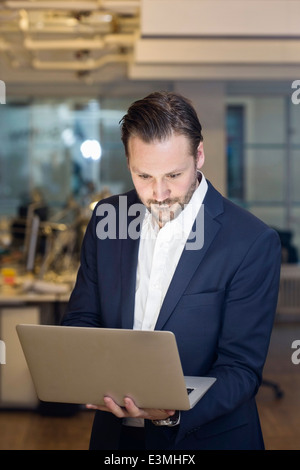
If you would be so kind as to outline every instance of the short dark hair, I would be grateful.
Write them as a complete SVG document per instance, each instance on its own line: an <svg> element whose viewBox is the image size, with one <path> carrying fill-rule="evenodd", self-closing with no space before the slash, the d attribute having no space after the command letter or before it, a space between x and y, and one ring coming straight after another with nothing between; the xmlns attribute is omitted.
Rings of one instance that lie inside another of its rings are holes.
<svg viewBox="0 0 300 470"><path fill-rule="evenodd" d="M179 135L184 135L189 138L192 155L196 158L199 143L203 140L202 131L202 127L200 123L196 112L191 102L186 98L176 93L164 91L162 92L154 92L142 99L134 102L129 108L127 114L120 120L121 128L121 138L124 145L126 157L129 157L128 145L129 137L134 136L141 138L144 142L149 143L156 140L161 141L170 137L173 133Z"/></svg>

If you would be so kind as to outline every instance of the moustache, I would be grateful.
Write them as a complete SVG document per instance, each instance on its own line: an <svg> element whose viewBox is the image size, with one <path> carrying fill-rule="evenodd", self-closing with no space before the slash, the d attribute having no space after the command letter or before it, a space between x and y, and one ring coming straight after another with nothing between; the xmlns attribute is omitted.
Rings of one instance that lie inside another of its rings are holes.
<svg viewBox="0 0 300 470"><path fill-rule="evenodd" d="M147 201L148 206L154 206L158 208L166 208L166 207L170 208L174 205L180 203L180 201L177 197L176 199L167 199L163 201L161 201L151 200Z"/></svg>

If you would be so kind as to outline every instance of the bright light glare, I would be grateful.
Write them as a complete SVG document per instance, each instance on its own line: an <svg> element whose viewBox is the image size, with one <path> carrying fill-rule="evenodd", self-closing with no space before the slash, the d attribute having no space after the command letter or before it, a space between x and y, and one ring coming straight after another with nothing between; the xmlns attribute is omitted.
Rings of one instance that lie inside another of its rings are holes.
<svg viewBox="0 0 300 470"><path fill-rule="evenodd" d="M87 140L82 143L82 144L80 148L82 154L84 158L90 158L94 160L97 160L101 158L102 151L99 142L96 140Z"/></svg>
<svg viewBox="0 0 300 470"><path fill-rule="evenodd" d="M75 137L72 129L66 128L62 133L62 137L64 142L66 146L70 147L75 143L76 139Z"/></svg>

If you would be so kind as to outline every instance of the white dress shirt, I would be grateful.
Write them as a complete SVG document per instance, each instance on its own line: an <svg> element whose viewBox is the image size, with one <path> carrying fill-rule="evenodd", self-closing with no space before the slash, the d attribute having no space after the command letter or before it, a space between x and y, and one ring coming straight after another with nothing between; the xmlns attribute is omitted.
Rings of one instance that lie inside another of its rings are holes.
<svg viewBox="0 0 300 470"><path fill-rule="evenodd" d="M147 209L142 227L138 259L136 283L135 305L134 318L134 329L147 330L153 330L155 326L163 301L187 240L190 233L196 216L200 209L207 190L207 182L203 174L201 180L190 201L177 217L173 220L168 222L160 229Z"/></svg>

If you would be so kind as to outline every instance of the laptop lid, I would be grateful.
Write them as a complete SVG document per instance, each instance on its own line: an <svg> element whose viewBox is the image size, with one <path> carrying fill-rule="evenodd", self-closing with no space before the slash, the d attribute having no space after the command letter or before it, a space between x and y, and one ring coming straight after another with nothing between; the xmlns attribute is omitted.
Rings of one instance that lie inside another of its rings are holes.
<svg viewBox="0 0 300 470"><path fill-rule="evenodd" d="M125 396L131 397L139 408L149 408L187 410L192 406L186 389L187 385L183 374L175 337L171 331L149 331L41 325L27 325L17 325L17 332L40 401L98 405L103 404L102 396L111 396L121 407ZM215 381L211 378L191 378L195 388L199 380L201 386L200 398Z"/></svg>

